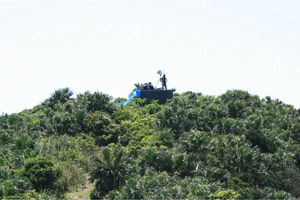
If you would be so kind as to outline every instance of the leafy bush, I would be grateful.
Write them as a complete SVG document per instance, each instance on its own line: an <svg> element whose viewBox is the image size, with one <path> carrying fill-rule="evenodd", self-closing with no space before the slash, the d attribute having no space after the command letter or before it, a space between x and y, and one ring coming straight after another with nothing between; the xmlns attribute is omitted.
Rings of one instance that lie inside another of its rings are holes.
<svg viewBox="0 0 300 200"><path fill-rule="evenodd" d="M140 149L142 145L141 146L140 142L145 136L152 135L154 131L152 128L153 128L150 117L146 117L142 118L140 117L136 117L134 118L133 118L129 121L122 121L120 127L120 143L125 146L130 145L136 146L134 148Z"/></svg>
<svg viewBox="0 0 300 200"><path fill-rule="evenodd" d="M106 145L110 143L116 143L117 141L117 135L119 130L119 126L118 125L113 123L113 121L109 115L103 112L97 111L94 113L89 115L83 120L83 124L87 133L89 133L95 137L96 137L96 144L102 145Z"/></svg>
<svg viewBox="0 0 300 200"><path fill-rule="evenodd" d="M259 188L255 190L255 199L295 199L292 195L284 191L280 190L276 190L272 188L268 187L266 187L262 189Z"/></svg>
<svg viewBox="0 0 300 200"><path fill-rule="evenodd" d="M7 121L11 129L12 128L19 128L21 124L23 121L21 116L17 114L13 114L8 117L8 121Z"/></svg>
<svg viewBox="0 0 300 200"><path fill-rule="evenodd" d="M130 111L126 110L119 110L115 111L112 115L113 120L114 119L117 124L120 124L122 121L131 119L133 115L132 115Z"/></svg>
<svg viewBox="0 0 300 200"><path fill-rule="evenodd" d="M8 131L0 130L0 143L2 146L8 143L12 140L12 134L11 136L10 131Z"/></svg>
<svg viewBox="0 0 300 200"><path fill-rule="evenodd" d="M209 195L208 197L212 199L218 199L216 200L225 199L230 199L234 200L235 199L239 199L240 195L239 193L232 190L226 190L222 191L215 193Z"/></svg>
<svg viewBox="0 0 300 200"><path fill-rule="evenodd" d="M170 151L164 148L150 147L151 148L147 148L143 151L141 159L139 165L142 167L147 167L145 166L151 167L156 170L156 171L161 172L165 171L172 175L176 175L183 178L188 176L192 177L194 173L197 173L200 164L201 165L198 158L195 154L179 153L171 151ZM202 173L198 173L198 175L200 174Z"/></svg>
<svg viewBox="0 0 300 200"><path fill-rule="evenodd" d="M207 147L210 142L211 138L204 132L196 131L189 131L191 132L186 132L183 134L181 136L178 141L179 142L181 146L183 151L187 151L188 153L193 152L195 152L204 153L208 151Z"/></svg>
<svg viewBox="0 0 300 200"><path fill-rule="evenodd" d="M145 112L149 114L154 114L158 112L162 109L162 106L158 104L158 100L156 101L153 100L152 102L144 107Z"/></svg>
<svg viewBox="0 0 300 200"><path fill-rule="evenodd" d="M90 114L96 111L100 111L108 113L112 114L115 109L115 107L111 101L112 99L113 98L105 94L98 92L94 92L92 95L90 92L86 92L83 94L79 94L77 97L77 102L76 100L77 107L86 112L86 114Z"/></svg>
<svg viewBox="0 0 300 200"><path fill-rule="evenodd" d="M95 141L95 139L94 138L87 135L87 134L83 134L77 138L75 142L78 146L80 151L93 152L95 149L95 145L94 147Z"/></svg>
<svg viewBox="0 0 300 200"><path fill-rule="evenodd" d="M51 97L43 102L44 105L53 109L54 109L55 105L59 104L63 104L70 100L73 93L70 89L71 88L64 88L62 89L56 90L51 96Z"/></svg>
<svg viewBox="0 0 300 200"><path fill-rule="evenodd" d="M300 197L300 180L299 175L300 171L298 167L294 165L293 166L294 161L291 154L284 153L284 151L280 149L275 153L266 155L265 164L267 172L267 176L261 182L263 186L268 187L277 188L275 189L282 190L288 192L298 198Z"/></svg>
<svg viewBox="0 0 300 200"><path fill-rule="evenodd" d="M30 192L24 193L18 193L14 195L4 197L6 198L4 199L17 199L15 200L24 199L38 199L38 195L39 197L38 193L31 191Z"/></svg>
<svg viewBox="0 0 300 200"><path fill-rule="evenodd" d="M32 189L30 182L21 178L17 175L10 175L10 179L4 181L0 183L0 197L5 197L9 199L8 197L11 196L18 194L24 193Z"/></svg>
<svg viewBox="0 0 300 200"><path fill-rule="evenodd" d="M147 170L144 175L140 175L130 178L124 186L117 191L113 191L104 197L110 199L147 199L145 198L154 199L207 199L210 193L216 192L220 187L216 184L210 184L207 180L202 178L184 179L180 179L173 176L169 176L166 172L159 173Z"/></svg>
<svg viewBox="0 0 300 200"><path fill-rule="evenodd" d="M38 158L33 158L25 161L25 164L21 174L29 180L32 184L34 189L35 189L39 192L43 189L52 189L54 188L54 184L58 179L61 176L62 172L60 168L55 168L53 162L43 157L36 157Z"/></svg>
<svg viewBox="0 0 300 200"><path fill-rule="evenodd" d="M255 189L251 187L250 188L250 183L246 182L243 182L240 178L244 176L241 174L237 174L236 176L232 177L231 177L227 180L225 184L225 188L231 190L235 191L239 194L240 194L239 198L242 199L254 199L255 195Z"/></svg>

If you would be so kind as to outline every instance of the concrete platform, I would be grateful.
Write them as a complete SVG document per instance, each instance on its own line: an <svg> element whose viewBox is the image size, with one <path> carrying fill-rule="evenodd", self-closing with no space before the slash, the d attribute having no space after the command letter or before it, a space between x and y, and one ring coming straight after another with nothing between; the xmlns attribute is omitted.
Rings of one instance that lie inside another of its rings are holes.
<svg viewBox="0 0 300 200"><path fill-rule="evenodd" d="M145 105L148 104L150 104L152 100L158 100L158 104L165 104L167 100L168 99L172 99L173 97L173 91L171 90L141 90L140 97L142 99L146 98L147 99Z"/></svg>

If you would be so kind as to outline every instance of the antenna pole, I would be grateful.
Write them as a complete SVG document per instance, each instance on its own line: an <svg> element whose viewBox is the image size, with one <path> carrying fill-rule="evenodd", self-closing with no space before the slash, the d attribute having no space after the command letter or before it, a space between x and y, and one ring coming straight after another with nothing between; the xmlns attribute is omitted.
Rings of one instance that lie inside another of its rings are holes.
<svg viewBox="0 0 300 200"><path fill-rule="evenodd" d="M155 87L156 90L157 85L160 80L160 77Z"/></svg>
<svg viewBox="0 0 300 200"><path fill-rule="evenodd" d="M155 87L155 89L156 89L158 82L161 81L162 73L160 69L157 73L161 76L160 77ZM163 71L164 71L164 70L163 69Z"/></svg>

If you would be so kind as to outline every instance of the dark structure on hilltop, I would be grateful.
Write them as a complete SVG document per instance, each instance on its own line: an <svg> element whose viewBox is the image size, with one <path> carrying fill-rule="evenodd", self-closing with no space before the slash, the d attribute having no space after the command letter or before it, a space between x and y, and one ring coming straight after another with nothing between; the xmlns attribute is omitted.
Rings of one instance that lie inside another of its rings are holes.
<svg viewBox="0 0 300 200"><path fill-rule="evenodd" d="M160 69L157 73L161 76L160 77L156 85L157 85L159 81L163 84L162 85L161 89L156 89L156 86L154 87L151 82L146 83L141 87L145 88L141 90L135 90L129 98L129 99L122 103L117 105L118 106L124 106L126 105L135 98L147 99L145 100L147 101L141 105L143 106L151 103L152 100L157 100L158 102L158 104L165 104L167 101L167 99L172 99L173 97L173 90L167 90L167 84L166 86L167 80L165 74L163 74L161 70Z"/></svg>
<svg viewBox="0 0 300 200"><path fill-rule="evenodd" d="M142 104L143 106L151 103L152 100L158 100L158 104L165 104L167 101L167 99L172 99L173 97L173 90L136 90L130 97L128 100L122 103L117 105L118 106L124 106L128 104L132 99L137 98L146 99L146 102Z"/></svg>
<svg viewBox="0 0 300 200"><path fill-rule="evenodd" d="M146 98L145 106L146 104L150 104L152 100L158 100L158 104L165 104L167 100L168 99L172 99L173 97L173 91L171 90L141 90L139 99L140 98L142 99Z"/></svg>

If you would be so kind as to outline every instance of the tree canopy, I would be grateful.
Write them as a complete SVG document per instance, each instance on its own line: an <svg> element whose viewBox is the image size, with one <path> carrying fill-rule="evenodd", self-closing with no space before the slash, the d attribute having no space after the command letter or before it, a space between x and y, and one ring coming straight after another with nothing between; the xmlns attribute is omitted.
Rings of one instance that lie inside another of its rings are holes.
<svg viewBox="0 0 300 200"><path fill-rule="evenodd" d="M181 94L175 93L173 98L163 105L159 105L154 101L150 104L143 106L143 99L135 99L124 107L116 107L120 100L99 92L78 94L75 98L69 87L56 91L42 103L31 109L10 115L4 114L0 116L0 198L46 198L70 198L69 194L82 188L89 181L93 184L88 191L90 198L121 199L197 199L300 199L300 110L270 97L261 98L241 90L230 90L219 96L202 95L202 93L186 92Z"/></svg>

